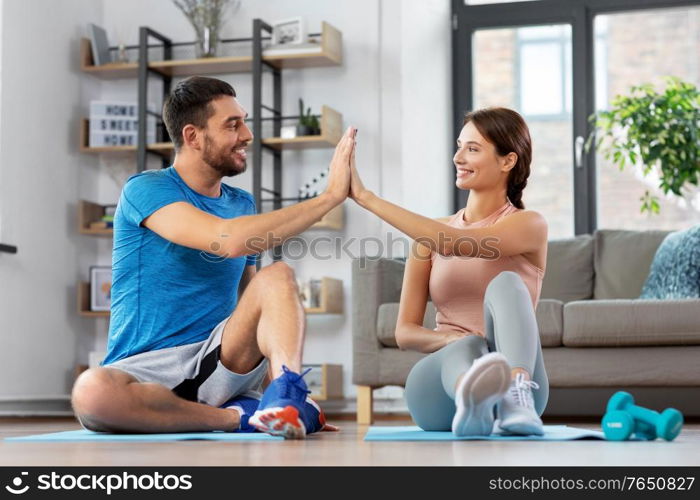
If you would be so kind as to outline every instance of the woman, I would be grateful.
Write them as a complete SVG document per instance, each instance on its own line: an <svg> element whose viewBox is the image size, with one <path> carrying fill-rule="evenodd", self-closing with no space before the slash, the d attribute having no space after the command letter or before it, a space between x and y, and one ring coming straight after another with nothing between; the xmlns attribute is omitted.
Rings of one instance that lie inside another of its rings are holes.
<svg viewBox="0 0 700 500"><path fill-rule="evenodd" d="M417 363L408 376L405 393L409 410L415 422L425 430L450 430L458 436L491 434L494 426L494 409L497 409L500 430L516 434L543 434L541 415L548 400L548 384L534 311L539 297L545 265L547 246L547 223L539 213L524 209L521 197L529 176L532 149L529 131L522 117L514 111L503 108L489 108L471 112L465 117L454 158L457 188L470 190L466 207L450 217L434 220L413 213L380 198L364 187L352 159L350 196L359 204L415 240L405 270L396 335L399 347L430 354ZM437 328L433 331L421 326L429 295L437 309Z"/></svg>

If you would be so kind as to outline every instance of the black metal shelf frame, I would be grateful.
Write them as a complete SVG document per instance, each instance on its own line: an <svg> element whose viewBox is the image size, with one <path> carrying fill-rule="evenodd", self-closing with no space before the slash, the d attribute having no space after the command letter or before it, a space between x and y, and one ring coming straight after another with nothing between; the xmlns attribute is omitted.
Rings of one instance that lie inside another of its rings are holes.
<svg viewBox="0 0 700 500"><path fill-rule="evenodd" d="M282 75L280 69L263 60L263 31L272 34L272 27L260 19L253 19L253 60L252 64L253 78L253 173L253 193L258 211L262 211L262 195L263 191L273 194L273 211L282 207L282 151L271 148L265 147L262 141L262 134L263 110L273 113L273 136L280 137L282 116ZM262 185L263 148L273 154L273 190L265 189ZM263 75L264 69L272 72L273 86L273 102L271 107L262 103ZM273 248L273 261L281 260L281 246Z"/></svg>
<svg viewBox="0 0 700 500"><path fill-rule="evenodd" d="M4 244L0 243L0 252L15 254L17 253L17 247L13 245Z"/></svg>
<svg viewBox="0 0 700 500"><path fill-rule="evenodd" d="M147 115L155 116L159 121L156 128L157 138L156 142L165 142L170 139L163 123L161 114L148 110L148 76L152 74L162 79L162 100L166 98L171 89L172 77L149 67L148 48L148 40L150 36L161 41L163 50L163 60L172 60L172 41L163 35L147 27L140 27L139 32L138 103L138 130L137 153L137 171L141 172L146 169L147 159L147 153L157 154L147 149ZM161 155L163 168L169 166L169 160Z"/></svg>

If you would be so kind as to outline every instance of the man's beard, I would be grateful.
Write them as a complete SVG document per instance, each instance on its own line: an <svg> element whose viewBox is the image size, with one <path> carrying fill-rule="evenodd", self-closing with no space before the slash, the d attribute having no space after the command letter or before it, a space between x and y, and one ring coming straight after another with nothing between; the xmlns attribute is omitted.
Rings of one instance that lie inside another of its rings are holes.
<svg viewBox="0 0 700 500"><path fill-rule="evenodd" d="M212 142L208 136L204 137L204 147L202 159L206 163L223 177L235 176L245 172L248 164L244 161L242 165L238 165L233 156L234 149L228 150L226 147L216 151Z"/></svg>

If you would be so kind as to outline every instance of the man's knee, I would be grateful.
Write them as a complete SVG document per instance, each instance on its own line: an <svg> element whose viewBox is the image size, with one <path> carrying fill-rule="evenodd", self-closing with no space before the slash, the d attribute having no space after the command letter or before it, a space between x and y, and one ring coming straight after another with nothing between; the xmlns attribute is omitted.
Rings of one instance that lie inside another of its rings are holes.
<svg viewBox="0 0 700 500"><path fill-rule="evenodd" d="M109 415L116 411L115 404L115 394L119 389L120 382L116 380L110 369L100 367L90 369L82 373L75 382L72 393L71 400L74 412L81 423L85 428L95 431L108 431L110 426L106 423L109 419Z"/></svg>
<svg viewBox="0 0 700 500"><path fill-rule="evenodd" d="M283 262L276 262L263 268L256 276L261 282L279 285L284 284L296 287L296 280L294 271L289 265Z"/></svg>

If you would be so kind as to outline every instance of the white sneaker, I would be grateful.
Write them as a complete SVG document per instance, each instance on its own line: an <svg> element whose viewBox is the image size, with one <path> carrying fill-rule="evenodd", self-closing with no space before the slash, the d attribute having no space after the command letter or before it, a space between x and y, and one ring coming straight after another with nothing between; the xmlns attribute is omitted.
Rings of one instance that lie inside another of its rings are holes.
<svg viewBox="0 0 700 500"><path fill-rule="evenodd" d="M510 367L506 358L501 353L493 352L485 355L477 359L462 377L457 387L455 396L456 412L452 422L452 432L457 436L465 436L488 435L492 433L494 421L494 407L507 391L510 383Z"/></svg>
<svg viewBox="0 0 700 500"><path fill-rule="evenodd" d="M539 389L539 385L535 382L530 380L526 380L522 373L518 373L516 377L512 382L508 391L498 405L499 428L507 433L523 435L542 435L544 434L542 421L534 409L534 401L532 389Z"/></svg>

